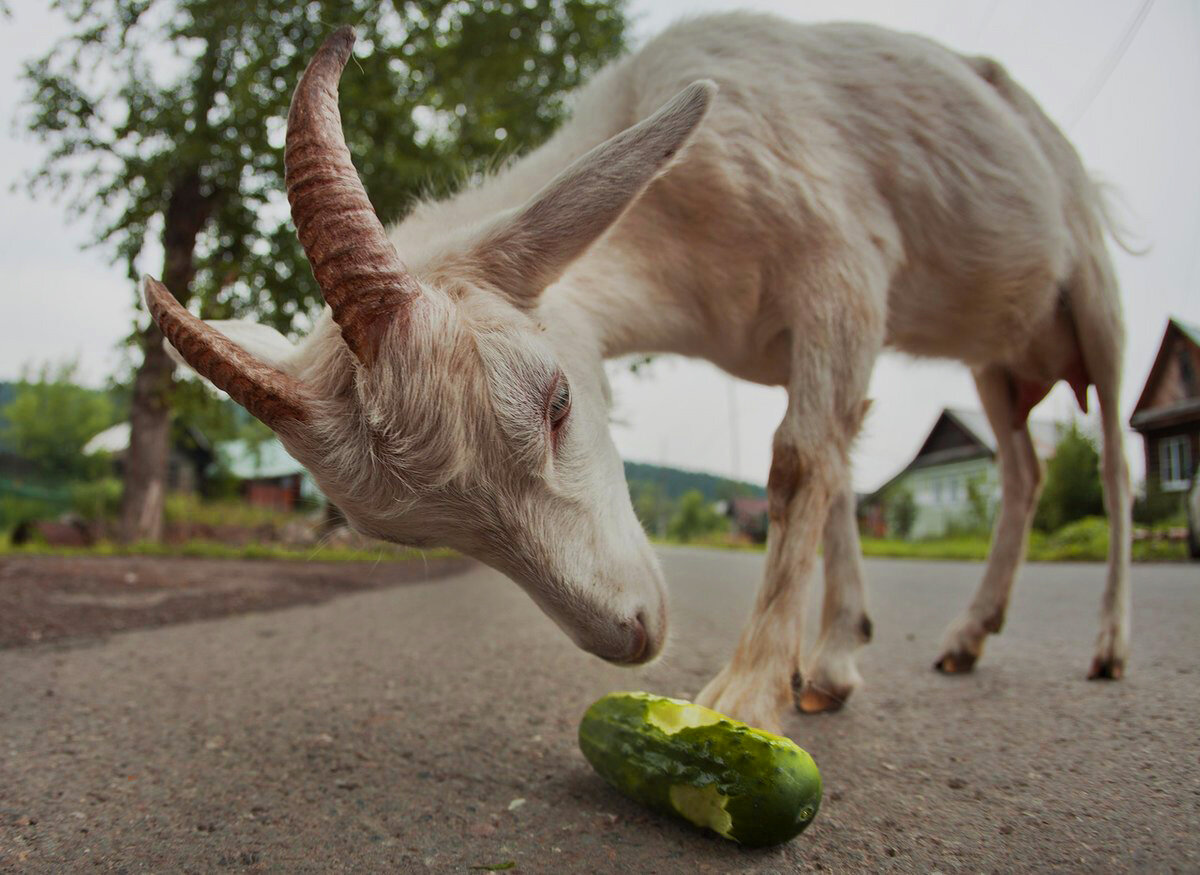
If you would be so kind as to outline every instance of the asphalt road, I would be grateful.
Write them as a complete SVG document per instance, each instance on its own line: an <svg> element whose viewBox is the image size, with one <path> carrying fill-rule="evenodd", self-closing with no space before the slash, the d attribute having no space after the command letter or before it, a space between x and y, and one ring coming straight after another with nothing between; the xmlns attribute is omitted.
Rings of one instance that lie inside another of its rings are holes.
<svg viewBox="0 0 1200 875"><path fill-rule="evenodd" d="M617 669L577 651L515 586L483 568L436 582L363 592L320 604L111 635L91 642L49 643L0 651L0 871L462 871L514 861L521 872L1047 871L1197 871L1200 867L1200 576L1196 566L1135 566L1134 662L1122 683L1085 682L1102 576L1100 566L1044 565L1027 567L1005 628L973 676L945 678L930 671L943 627L969 597L982 569L970 563L868 562L876 637L861 661L868 685L839 714L787 718L787 731L817 759L825 781L825 801L813 828L783 848L753 852L647 813L606 787L581 759L574 736L579 715L596 696L623 687L692 696L728 655L762 569L758 555L670 549L663 554L673 590L673 641L666 657L644 670Z"/></svg>

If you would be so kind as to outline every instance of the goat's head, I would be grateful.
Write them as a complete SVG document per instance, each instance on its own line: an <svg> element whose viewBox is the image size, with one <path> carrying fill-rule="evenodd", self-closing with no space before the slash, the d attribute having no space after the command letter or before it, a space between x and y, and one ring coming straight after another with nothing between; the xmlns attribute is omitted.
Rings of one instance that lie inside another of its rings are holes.
<svg viewBox="0 0 1200 875"><path fill-rule="evenodd" d="M578 645L613 662L638 663L657 655L666 633L662 574L630 505L622 468L607 428L608 398L598 344L566 324L544 329L539 320L540 294L617 219L682 146L706 113L715 87L706 81L689 86L654 115L587 153L522 207L471 233L464 244L411 274L387 239L352 165L341 131L336 84L354 43L349 28L332 34L316 55L297 88L288 120L286 179L293 220L329 308L301 355L287 360L256 354L191 316L159 283L147 277L144 288L150 312L181 357L274 430L361 532L398 543L452 546L513 576Z"/></svg>

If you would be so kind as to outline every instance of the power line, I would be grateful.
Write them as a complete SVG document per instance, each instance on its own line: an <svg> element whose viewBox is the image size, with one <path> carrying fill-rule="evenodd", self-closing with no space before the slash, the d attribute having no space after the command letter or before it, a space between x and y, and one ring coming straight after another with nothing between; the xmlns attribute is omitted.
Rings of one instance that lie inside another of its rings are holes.
<svg viewBox="0 0 1200 875"><path fill-rule="evenodd" d="M1142 5L1126 27L1121 37L1088 87L1082 94L1087 97L1079 103L1080 109L1072 115L1067 126L1070 132L1084 117L1106 85L1109 79L1125 55L1153 6L1156 0L1143 0Z"/></svg>

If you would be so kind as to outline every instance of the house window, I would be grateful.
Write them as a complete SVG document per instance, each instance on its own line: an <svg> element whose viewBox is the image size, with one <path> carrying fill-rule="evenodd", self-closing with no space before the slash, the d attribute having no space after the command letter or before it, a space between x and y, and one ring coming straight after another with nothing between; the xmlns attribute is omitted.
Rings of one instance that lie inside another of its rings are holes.
<svg viewBox="0 0 1200 875"><path fill-rule="evenodd" d="M1184 434L1161 439L1159 443L1159 475L1163 491L1181 491L1188 488L1192 471L1189 437Z"/></svg>

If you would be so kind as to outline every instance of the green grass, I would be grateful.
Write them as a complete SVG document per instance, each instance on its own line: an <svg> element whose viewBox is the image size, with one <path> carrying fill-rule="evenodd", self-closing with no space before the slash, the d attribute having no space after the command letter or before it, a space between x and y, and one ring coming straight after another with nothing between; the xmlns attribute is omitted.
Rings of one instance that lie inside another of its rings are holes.
<svg viewBox="0 0 1200 875"><path fill-rule="evenodd" d="M279 543L254 542L243 544L230 544L212 540L196 539L176 544L141 542L127 545L104 540L91 547L58 547L35 543L18 547L11 544L7 533L0 529L0 556L147 556L231 559L338 561L400 561L457 556L456 552L446 549L420 550L382 543L368 547L324 546L291 546ZM257 507L240 500L202 501L195 495L173 494L166 499L165 516L168 523L201 525L219 529L228 527L254 529L263 526L279 527L294 521L312 523L312 511L283 512L268 508Z"/></svg>
<svg viewBox="0 0 1200 875"><path fill-rule="evenodd" d="M312 510L287 512L252 505L244 501L233 499L210 501L202 501L197 495L173 493L165 501L164 515L167 523L187 523L217 527L226 526L253 528L263 525L279 525L295 520L305 520Z"/></svg>
<svg viewBox="0 0 1200 875"><path fill-rule="evenodd" d="M406 561L453 557L459 555L450 549L422 550L384 545L371 549L340 547L290 547L277 544L250 544L239 546L199 540L176 544L143 542L126 545L104 541L90 547L59 547L37 544L14 546L6 539L0 539L0 557L23 556L93 557L104 556L141 556L269 560L340 561Z"/></svg>
<svg viewBox="0 0 1200 875"><path fill-rule="evenodd" d="M1038 532L1032 532L1027 559L1031 561L1059 562L1064 561L1103 562L1107 560L1108 540L1108 525L1105 519L1092 517L1072 523L1049 535ZM870 558L883 558L962 561L984 561L988 555L991 536L984 534L964 534L934 539L911 541L896 539L862 537L861 542L863 555ZM1187 551L1185 542L1160 539L1135 541L1132 550L1133 562L1187 561ZM691 542L687 545L740 550L762 551L765 546L733 541L724 534L708 536ZM679 542L655 538L656 543L679 546Z"/></svg>
<svg viewBox="0 0 1200 875"><path fill-rule="evenodd" d="M745 552L763 552L766 544L758 544L742 539L735 538L726 533L712 533L686 541L682 541L663 536L650 535L649 538L653 544L668 546L706 547Z"/></svg>
<svg viewBox="0 0 1200 875"><path fill-rule="evenodd" d="M882 538L861 538L863 556L873 558L888 558L977 561L986 559L988 550L988 539L974 536L960 536L945 539L914 541Z"/></svg>

